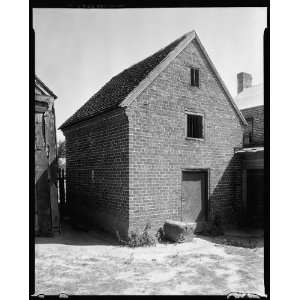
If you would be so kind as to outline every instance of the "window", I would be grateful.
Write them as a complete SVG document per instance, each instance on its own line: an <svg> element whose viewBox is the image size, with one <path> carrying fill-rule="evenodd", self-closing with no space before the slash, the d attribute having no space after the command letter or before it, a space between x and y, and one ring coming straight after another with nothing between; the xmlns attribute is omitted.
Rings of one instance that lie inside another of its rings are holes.
<svg viewBox="0 0 300 300"><path fill-rule="evenodd" d="M187 137L192 138L196 138L203 139L203 116L199 115L191 114L187 114Z"/></svg>
<svg viewBox="0 0 300 300"><path fill-rule="evenodd" d="M253 139L253 118L251 117L247 118L246 119L246 120L248 124L248 125L245 132L246 136L247 140L248 138L249 143L251 143Z"/></svg>
<svg viewBox="0 0 300 300"><path fill-rule="evenodd" d="M199 87L199 69L191 68L191 86L194 86Z"/></svg>

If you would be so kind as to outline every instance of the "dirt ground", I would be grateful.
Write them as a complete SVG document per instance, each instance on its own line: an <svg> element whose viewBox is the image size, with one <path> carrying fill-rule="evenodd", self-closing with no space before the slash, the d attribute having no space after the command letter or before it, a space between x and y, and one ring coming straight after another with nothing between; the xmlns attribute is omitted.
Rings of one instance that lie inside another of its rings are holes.
<svg viewBox="0 0 300 300"><path fill-rule="evenodd" d="M65 224L63 233L51 238L36 238L35 280L36 294L84 294L88 295L119 294L207 294L222 295L233 292L255 293L264 296L263 263L263 236L247 234L241 235L235 232L230 232L223 236L214 238L200 237L195 237L192 241L179 244L158 244L154 247L138 248L131 248L120 246L106 233L74 231Z"/></svg>

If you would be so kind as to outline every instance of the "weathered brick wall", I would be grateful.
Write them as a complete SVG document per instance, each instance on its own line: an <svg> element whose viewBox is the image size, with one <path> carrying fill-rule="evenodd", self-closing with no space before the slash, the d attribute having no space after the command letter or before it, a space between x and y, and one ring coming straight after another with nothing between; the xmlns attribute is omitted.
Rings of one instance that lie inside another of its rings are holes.
<svg viewBox="0 0 300 300"><path fill-rule="evenodd" d="M122 236L127 234L128 222L128 182L129 178L128 171L128 120L122 109L119 109L95 118L94 119L76 124L66 129L64 133L66 138L66 165L67 187L67 200L71 207L74 220L98 226L113 233L118 230Z"/></svg>
<svg viewBox="0 0 300 300"><path fill-rule="evenodd" d="M260 105L260 106L253 107L241 110L242 113L246 119L249 118L253 118L253 140L252 144L264 144L264 105Z"/></svg>
<svg viewBox="0 0 300 300"><path fill-rule="evenodd" d="M195 44L190 44L155 80L127 109L127 113L129 120L129 168L130 172L129 183L129 203L130 229L137 227L142 228L148 221L156 227L161 225L165 219L181 220L181 177L183 168L202 168L210 170L209 187L209 208L211 215L220 214L225 222L233 221L235 209L239 209L240 197L240 162L234 158L234 147L242 146L243 127L233 108L229 102L205 60L199 54ZM204 117L204 140L196 140L186 139L186 110L202 113ZM200 88L190 86L190 66L200 67Z"/></svg>

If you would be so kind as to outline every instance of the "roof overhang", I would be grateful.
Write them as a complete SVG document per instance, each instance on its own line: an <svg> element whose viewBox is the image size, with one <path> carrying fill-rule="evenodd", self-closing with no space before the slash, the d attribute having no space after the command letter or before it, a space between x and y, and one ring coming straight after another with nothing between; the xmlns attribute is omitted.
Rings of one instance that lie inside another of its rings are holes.
<svg viewBox="0 0 300 300"><path fill-rule="evenodd" d="M35 84L39 89L40 90L43 92L47 95L47 94L55 99L57 99L57 96L42 82L37 76L36 74L35 77Z"/></svg>
<svg viewBox="0 0 300 300"><path fill-rule="evenodd" d="M247 147L249 148L245 148L235 149L235 154L237 155L244 160L251 160L262 159L263 161L264 155L264 147Z"/></svg>
<svg viewBox="0 0 300 300"><path fill-rule="evenodd" d="M237 153L253 153L264 152L264 147L262 146L258 147L254 147L244 148L238 149L234 152Z"/></svg>

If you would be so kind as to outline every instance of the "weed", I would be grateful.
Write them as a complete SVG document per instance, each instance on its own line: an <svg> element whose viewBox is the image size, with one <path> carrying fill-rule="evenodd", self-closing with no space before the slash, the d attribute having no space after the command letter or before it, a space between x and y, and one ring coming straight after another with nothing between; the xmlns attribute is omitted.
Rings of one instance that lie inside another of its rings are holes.
<svg viewBox="0 0 300 300"><path fill-rule="evenodd" d="M156 235L155 235L158 241L158 242L162 242L166 240L165 237L165 233L162 227L160 227L157 232Z"/></svg>
<svg viewBox="0 0 300 300"><path fill-rule="evenodd" d="M142 232L137 231L139 230L131 231L126 241L122 240L119 235L117 232L117 234L119 241L122 244L129 247L135 247L152 246L156 245L156 243L155 239L151 233L149 231L151 228L150 222L149 224L148 222Z"/></svg>

